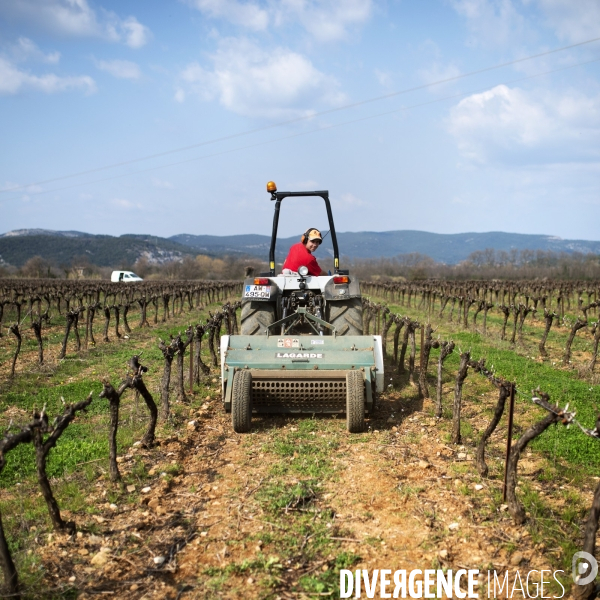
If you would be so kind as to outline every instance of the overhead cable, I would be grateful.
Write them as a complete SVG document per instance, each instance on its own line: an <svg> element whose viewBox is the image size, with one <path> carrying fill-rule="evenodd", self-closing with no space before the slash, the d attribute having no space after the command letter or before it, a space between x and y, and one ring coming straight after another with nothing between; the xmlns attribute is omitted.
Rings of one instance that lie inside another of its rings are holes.
<svg viewBox="0 0 600 600"><path fill-rule="evenodd" d="M133 159L123 161L66 175L8 188L0 190L0 194L22 190L32 186L41 185L115 168L160 157L246 136L276 128L357 107L409 93L448 83L498 69L589 44L600 41L600 37L597 37L566 46L476 70L413 87L329 109L252 129L224 136L182 147Z"/></svg>

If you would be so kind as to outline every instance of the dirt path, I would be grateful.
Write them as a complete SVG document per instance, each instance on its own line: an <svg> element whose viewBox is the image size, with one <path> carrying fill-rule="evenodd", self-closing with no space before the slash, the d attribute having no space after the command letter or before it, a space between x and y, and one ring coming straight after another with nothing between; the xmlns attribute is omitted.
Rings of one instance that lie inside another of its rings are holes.
<svg viewBox="0 0 600 600"><path fill-rule="evenodd" d="M501 505L501 450L492 448L489 461L492 479L480 481L473 462L474 446L452 447L444 441L450 423L434 420L432 404L419 402L410 387L385 395L365 434L349 435L341 418L255 418L251 435L235 435L217 397L206 401L199 410L194 409L185 428L149 451L135 446L121 459L120 468L129 479L135 474L138 482L122 490L102 480L96 483L97 494L88 497L89 514L65 514L79 525L77 536L51 534L42 554L50 596L71 586L81 599L103 596L133 600L172 598L293 598L338 597L339 569L380 569L473 568L497 570L550 568L542 547L535 547L525 528L516 529ZM529 456L522 468L525 478L540 466Z"/></svg>

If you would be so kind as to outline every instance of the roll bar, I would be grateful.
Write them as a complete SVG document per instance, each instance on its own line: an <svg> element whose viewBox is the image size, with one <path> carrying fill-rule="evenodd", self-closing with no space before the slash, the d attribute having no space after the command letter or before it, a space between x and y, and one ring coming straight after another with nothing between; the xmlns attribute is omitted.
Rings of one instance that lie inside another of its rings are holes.
<svg viewBox="0 0 600 600"><path fill-rule="evenodd" d="M334 270L336 274L339 272L339 256L338 247L328 190L322 191L284 192L271 192L271 201L275 201L275 206L272 235L269 254L269 259L270 275L275 277L275 250L281 201L287 197L300 197L315 196L323 198L326 208L331 236L334 253Z"/></svg>

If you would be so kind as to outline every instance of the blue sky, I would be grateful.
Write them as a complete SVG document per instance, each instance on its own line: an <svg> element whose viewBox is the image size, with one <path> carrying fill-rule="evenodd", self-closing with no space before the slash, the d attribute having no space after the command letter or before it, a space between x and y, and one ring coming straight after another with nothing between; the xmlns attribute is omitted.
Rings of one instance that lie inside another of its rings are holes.
<svg viewBox="0 0 600 600"><path fill-rule="evenodd" d="M576 239L600 240L600 61L600 40L552 53L547 52L600 37L600 0L249 0L113 1L71 0L12 0L0 3L0 232L35 227L109 234L147 233L152 235L270 233L273 206L264 187L272 178L281 190L329 189L338 231L414 229L443 233L498 231L547 234ZM292 235L312 226L326 228L325 210L315 201L290 200L282 209L281 235ZM468 75L492 66L513 62L508 66Z"/></svg>

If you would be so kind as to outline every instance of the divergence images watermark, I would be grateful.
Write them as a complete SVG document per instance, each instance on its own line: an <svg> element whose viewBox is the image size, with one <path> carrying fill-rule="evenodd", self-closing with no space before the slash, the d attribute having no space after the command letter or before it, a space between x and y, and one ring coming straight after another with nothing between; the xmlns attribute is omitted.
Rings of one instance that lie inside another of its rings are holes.
<svg viewBox="0 0 600 600"><path fill-rule="evenodd" d="M444 570L424 569L407 570L375 569L371 572L365 569L353 571L342 569L340 575L339 598L443 598L479 598L478 588L485 579L484 572L474 569ZM500 575L495 571L487 571L487 598L505 597L510 598L562 598L565 594L565 589L557 575L565 572L561 570L531 570L521 573L518 569L511 573L507 571ZM576 552L572 560L572 575L575 585L585 585L592 582L598 574L598 564L594 557L586 552ZM548 595L551 582L556 582L562 590L562 595Z"/></svg>
<svg viewBox="0 0 600 600"><path fill-rule="evenodd" d="M598 564L593 555L584 551L580 551L575 553L572 560L572 573L573 581L578 585L586 585L592 582L596 577L598 573Z"/></svg>

